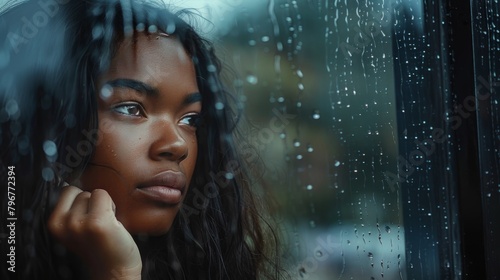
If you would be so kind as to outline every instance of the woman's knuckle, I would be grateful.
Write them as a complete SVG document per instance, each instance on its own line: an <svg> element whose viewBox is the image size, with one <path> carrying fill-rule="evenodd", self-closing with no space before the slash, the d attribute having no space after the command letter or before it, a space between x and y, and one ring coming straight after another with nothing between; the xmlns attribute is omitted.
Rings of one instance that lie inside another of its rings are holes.
<svg viewBox="0 0 500 280"><path fill-rule="evenodd" d="M95 235L101 235L106 233L106 225L99 220L97 219L89 219L89 220L86 224L85 229L88 234Z"/></svg>

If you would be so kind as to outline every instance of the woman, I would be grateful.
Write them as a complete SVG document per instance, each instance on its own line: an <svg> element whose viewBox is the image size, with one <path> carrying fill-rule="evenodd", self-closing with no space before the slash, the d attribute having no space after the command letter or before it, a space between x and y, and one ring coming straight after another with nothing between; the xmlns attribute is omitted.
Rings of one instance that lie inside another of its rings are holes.
<svg viewBox="0 0 500 280"><path fill-rule="evenodd" d="M257 206L249 189L251 180L244 159L252 150L236 148L233 106L219 79L220 65L209 43L202 39L180 16L190 14L172 14L159 6L129 1L93 1L30 1L8 9L1 17L2 50L0 91L1 95L2 176L7 177L8 166L15 170L15 197L16 215L15 271L3 270L5 277L28 279L237 279L279 278L274 254L266 254L270 244L276 245L271 226L261 227L263 213ZM10 216L4 210L14 195L9 193L3 200L2 219ZM3 242L3 252L11 249Z"/></svg>

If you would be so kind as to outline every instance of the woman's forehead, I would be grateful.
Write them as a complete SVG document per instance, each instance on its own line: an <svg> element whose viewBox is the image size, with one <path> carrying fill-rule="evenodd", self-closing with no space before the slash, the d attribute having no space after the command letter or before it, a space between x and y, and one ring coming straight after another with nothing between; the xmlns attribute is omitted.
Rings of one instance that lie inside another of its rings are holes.
<svg viewBox="0 0 500 280"><path fill-rule="evenodd" d="M174 62L182 65L191 64L192 62L186 51L180 41L175 37L160 33L150 34L139 32L134 36L125 38L119 46L117 51L112 61L109 71L116 71L118 67L127 69L131 68L135 69L143 64L147 64L150 68L162 63L170 64Z"/></svg>

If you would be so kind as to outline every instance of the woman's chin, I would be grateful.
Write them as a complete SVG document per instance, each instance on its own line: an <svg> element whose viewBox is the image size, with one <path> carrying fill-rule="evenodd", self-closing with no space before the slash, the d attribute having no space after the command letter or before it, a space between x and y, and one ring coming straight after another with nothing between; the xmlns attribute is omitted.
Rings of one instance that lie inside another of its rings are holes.
<svg viewBox="0 0 500 280"><path fill-rule="evenodd" d="M148 227L134 228L136 227L128 228L126 225L125 227L127 230L131 235L142 236L147 236L156 237L164 235L168 233L172 225L171 223L169 224L163 224L157 223L159 224L155 224Z"/></svg>

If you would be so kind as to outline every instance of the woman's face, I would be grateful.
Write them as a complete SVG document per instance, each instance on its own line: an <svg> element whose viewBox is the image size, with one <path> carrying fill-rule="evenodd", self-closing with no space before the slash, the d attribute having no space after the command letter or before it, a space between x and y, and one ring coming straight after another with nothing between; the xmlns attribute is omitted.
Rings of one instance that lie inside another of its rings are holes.
<svg viewBox="0 0 500 280"><path fill-rule="evenodd" d="M98 112L100 136L93 156L81 179L81 187L85 190L90 191L97 188L104 189L110 194L116 206L116 217L131 234L162 235L169 230L186 194L195 166L197 154L196 126L201 110L201 96L198 89L193 63L178 40L163 34L139 34L134 38L128 38L122 43L107 72L99 80Z"/></svg>

